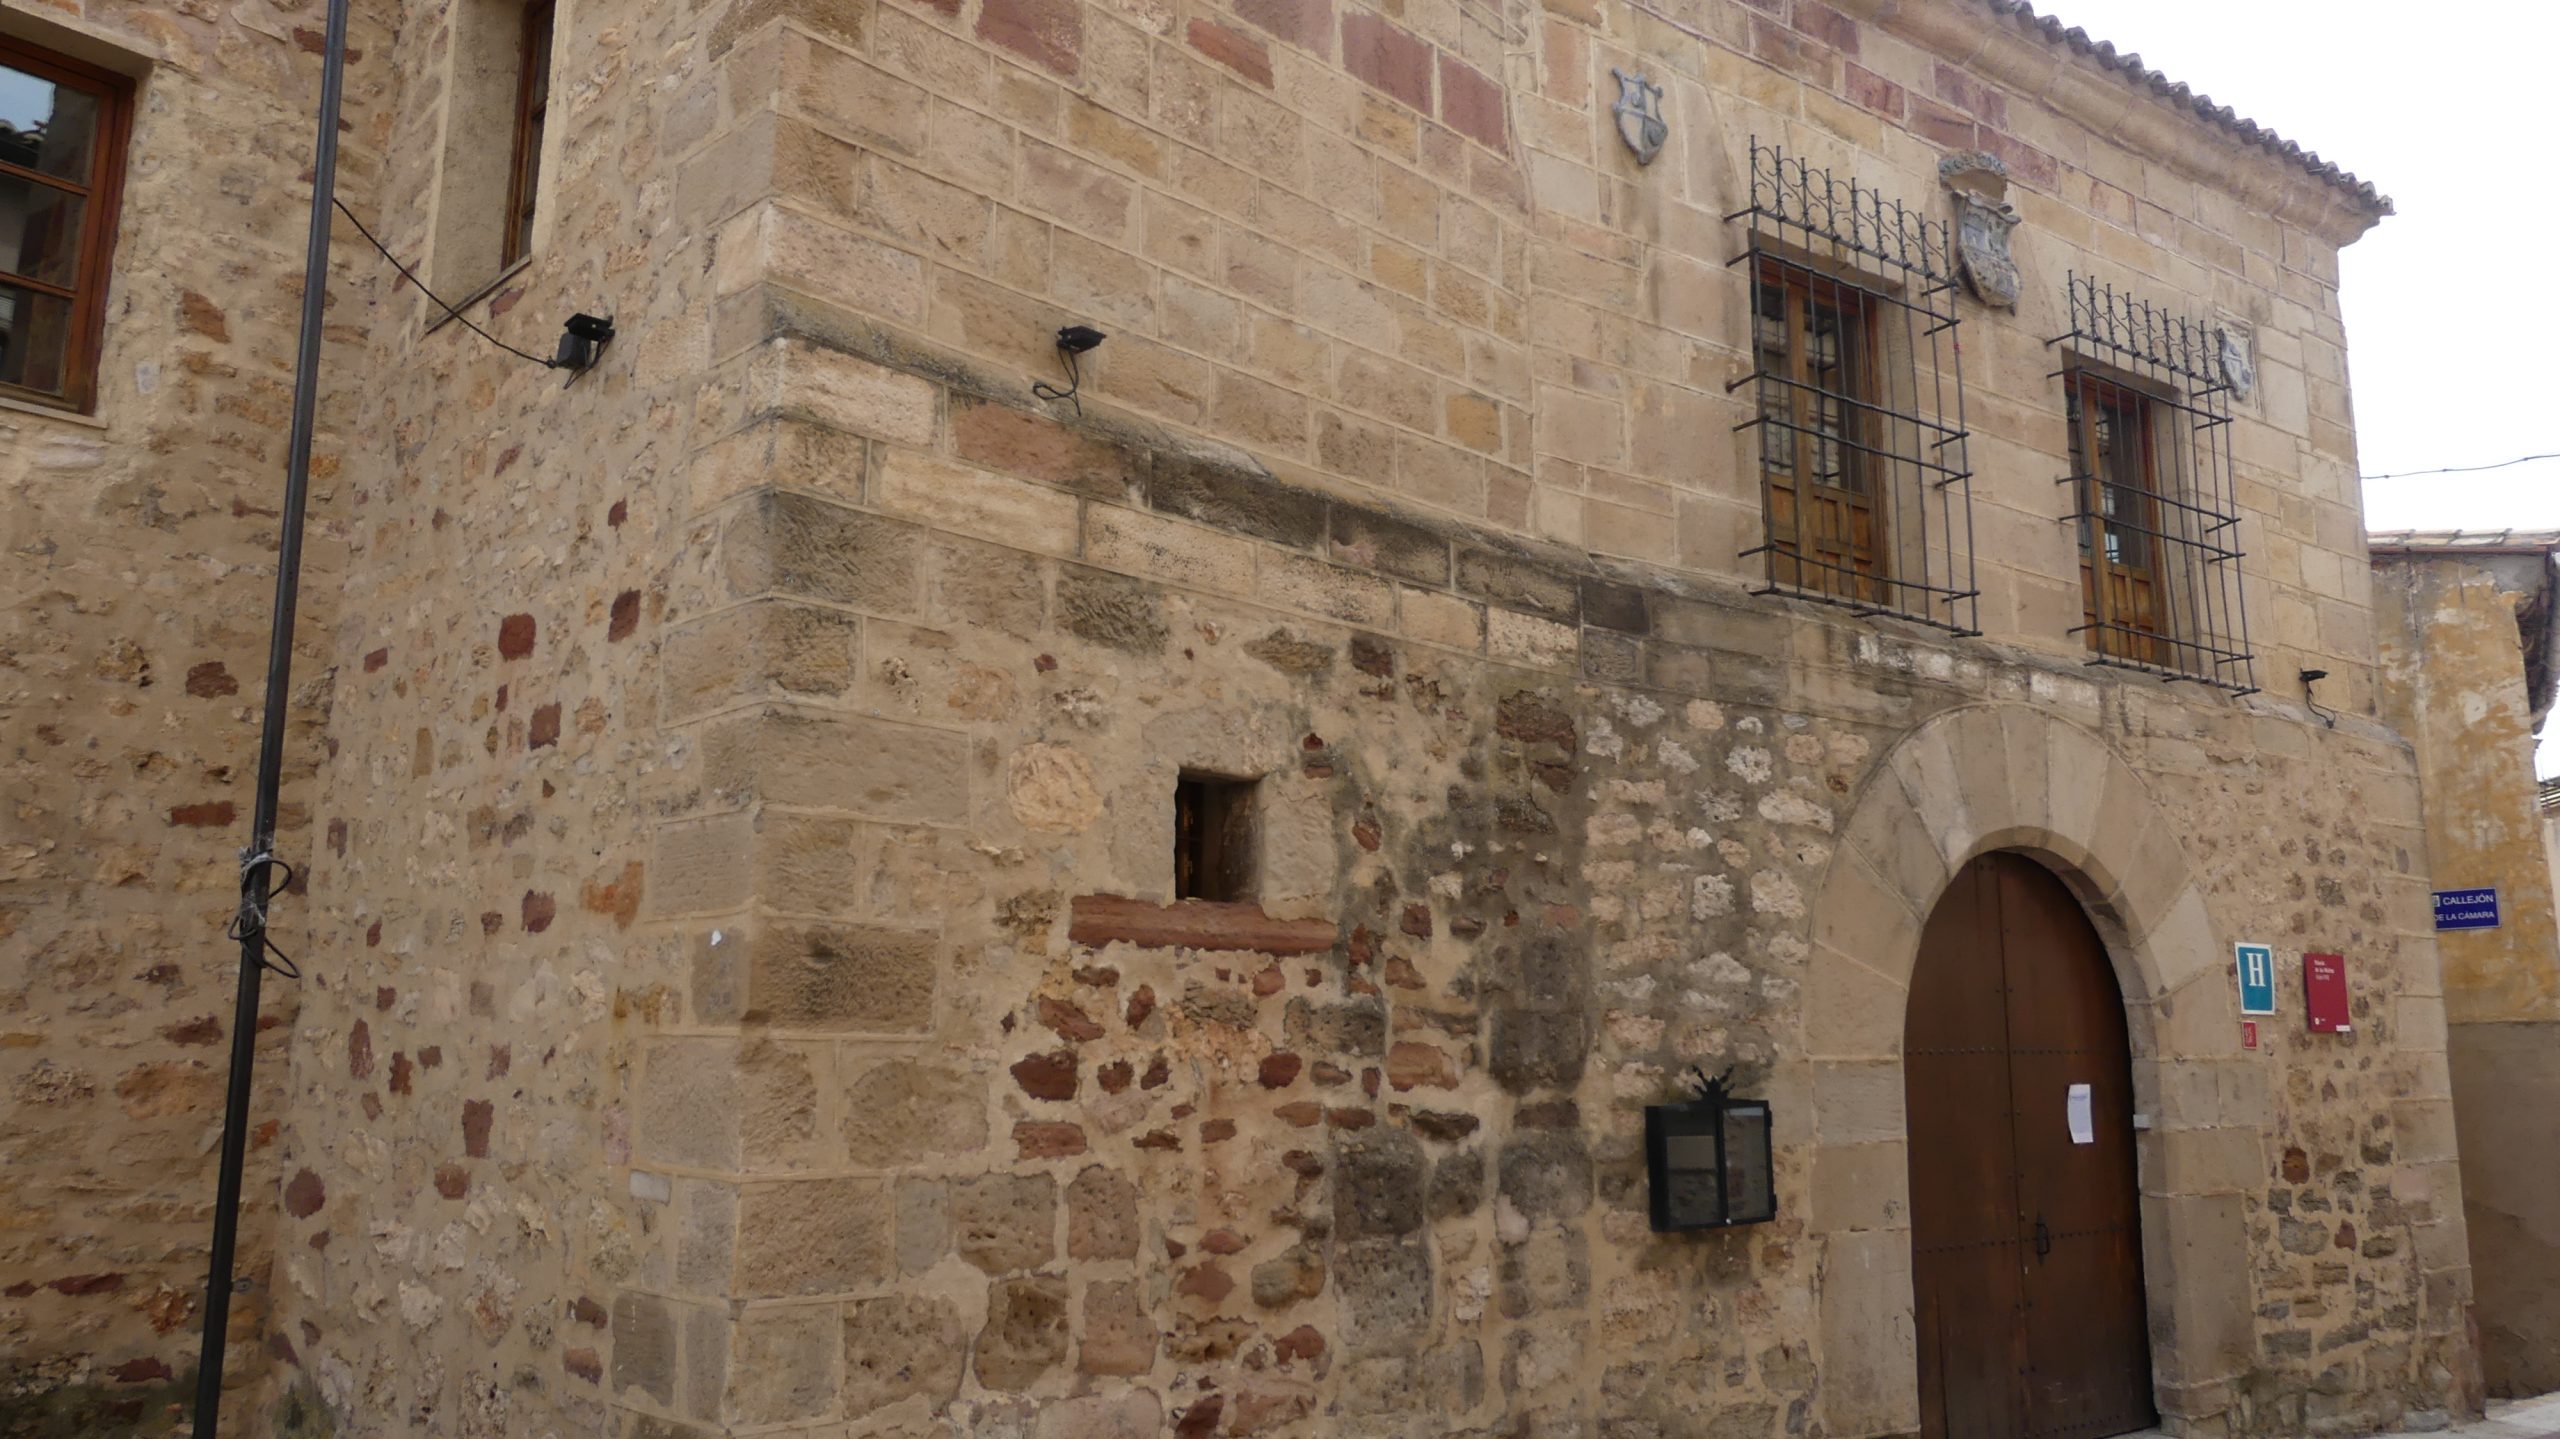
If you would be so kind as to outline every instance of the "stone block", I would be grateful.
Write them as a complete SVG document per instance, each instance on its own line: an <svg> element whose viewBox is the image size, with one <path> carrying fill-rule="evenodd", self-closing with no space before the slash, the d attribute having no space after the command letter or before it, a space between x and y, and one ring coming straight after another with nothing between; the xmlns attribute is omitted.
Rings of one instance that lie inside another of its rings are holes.
<svg viewBox="0 0 2560 1439"><path fill-rule="evenodd" d="M703 784L710 802L727 808L766 798L798 806L840 810L881 819L943 824L959 823L968 813L968 743L961 733L862 717L796 708L771 707L713 722L702 735Z"/></svg>
<svg viewBox="0 0 2560 1439"><path fill-rule="evenodd" d="M938 536L927 543L928 612L943 624L977 627L1028 641L1039 634L1047 623L1049 566L1038 558L1004 546Z"/></svg>
<svg viewBox="0 0 2560 1439"><path fill-rule="evenodd" d="M1078 1367L1083 1374L1098 1376L1141 1376L1152 1371L1160 1336L1147 1307L1141 1285L1133 1281L1100 1281L1089 1285L1085 1295Z"/></svg>
<svg viewBox="0 0 2560 1439"><path fill-rule="evenodd" d="M953 1181L949 1186L954 1245L961 1257L987 1274L998 1275L1042 1267L1057 1256L1058 1187L1051 1176L991 1174Z"/></svg>
<svg viewBox="0 0 2560 1439"><path fill-rule="evenodd" d="M1823 1144L1899 1143L1905 1138L1907 1125L1903 1072L1899 1061L1836 1061L1812 1063L1816 1132Z"/></svg>
<svg viewBox="0 0 2560 1439"><path fill-rule="evenodd" d="M1066 633L1104 647L1142 656L1160 654L1172 634L1164 615L1160 591L1142 581L1078 565L1064 565L1060 570L1057 585L1057 625Z"/></svg>
<svg viewBox="0 0 2560 1439"><path fill-rule="evenodd" d="M931 1027L940 940L930 933L850 924L761 919L721 933L723 942L714 945L707 936L697 943L693 973L694 1005L699 1016L715 1022L740 1022L786 1030L875 1033L918 1033Z"/></svg>
<svg viewBox="0 0 2560 1439"><path fill-rule="evenodd" d="M1075 429L1050 418L973 397L954 397L951 418L953 450L960 458L985 468L1019 475L1093 498L1132 503L1140 491L1151 463L1146 449L1124 445L1093 431Z"/></svg>
<svg viewBox="0 0 2560 1439"><path fill-rule="evenodd" d="M739 494L770 487L805 489L847 502L859 501L866 473L866 446L859 436L804 420L775 416L758 420L704 448L690 463L690 508L698 515Z"/></svg>
<svg viewBox="0 0 2560 1439"><path fill-rule="evenodd" d="M1594 1168L1585 1136L1579 1129L1518 1133L1502 1145L1498 1158L1498 1195L1531 1221L1570 1219L1586 1211L1593 1197Z"/></svg>
<svg viewBox="0 0 2560 1439"><path fill-rule="evenodd" d="M1814 1233L1829 1234L1869 1230L1909 1230L1909 1157L1904 1143L1875 1142L1851 1144L1823 1144L1814 1149L1809 1224Z"/></svg>
<svg viewBox="0 0 2560 1439"><path fill-rule="evenodd" d="M1254 568L1254 547L1251 541L1207 527L1149 513L1096 504L1085 515L1084 554L1089 563L1128 574L1214 592L1241 594L1250 590Z"/></svg>
<svg viewBox="0 0 2560 1439"><path fill-rule="evenodd" d="M2148 1187L2159 1194L2186 1196L2253 1194L2263 1189L2269 1174L2263 1133L2254 1127L2228 1126L2203 1129L2154 1130L2148 1137L2159 1162Z"/></svg>
<svg viewBox="0 0 2560 1439"><path fill-rule="evenodd" d="M626 1292L614 1301L610 1323L613 1345L609 1388L619 1397L636 1390L662 1408L674 1407L678 1354L676 1309L668 1300L650 1295Z"/></svg>
<svg viewBox="0 0 2560 1439"><path fill-rule="evenodd" d="M1355 1131L1337 1136L1331 1176L1335 1229L1346 1240L1401 1236L1420 1231L1425 1219L1429 1166L1419 1142L1406 1130Z"/></svg>
<svg viewBox="0 0 2560 1439"><path fill-rule="evenodd" d="M749 902L755 895L754 818L739 812L700 820L663 823L654 830L652 855L648 865L647 914L653 918L733 910Z"/></svg>
<svg viewBox="0 0 2560 1439"><path fill-rule="evenodd" d="M1147 501L1152 509L1205 524L1219 531L1244 535L1298 549L1312 549L1323 541L1326 527L1325 503L1320 495L1279 482L1265 471L1219 458L1159 453L1147 482Z"/></svg>
<svg viewBox="0 0 2560 1439"><path fill-rule="evenodd" d="M741 1297L783 1297L839 1293L866 1288L887 1280L892 1273L891 1242L895 1213L887 1188L877 1180L837 1178L751 1183L740 1190L735 1294Z"/></svg>
<svg viewBox="0 0 2560 1439"><path fill-rule="evenodd" d="M724 578L732 598L749 598L768 593L819 601L897 617L915 616L921 591L922 530L910 523L868 513L800 492L767 490L752 495L727 513L717 544Z"/></svg>
<svg viewBox="0 0 2560 1439"><path fill-rule="evenodd" d="M752 600L694 622L669 628L660 643L664 722L678 724L743 701L772 698L835 699L848 694L860 672L861 621L838 611L774 600Z"/></svg>
<svg viewBox="0 0 2560 1439"><path fill-rule="evenodd" d="M1818 1059L1884 1059L1898 1056L1902 1049L1909 993L1902 984L1822 943L1815 945L1804 990L1806 1055ZM1834 866L1853 862L1846 856L1840 856ZM1826 888L1823 904L1830 904L1833 896Z"/></svg>
<svg viewBox="0 0 2560 1439"><path fill-rule="evenodd" d="M879 1063L852 1075L845 1092L844 1129L847 1159L857 1167L898 1168L979 1152L990 1137L985 1097L990 1083L985 1075L955 1066L901 1058Z"/></svg>
<svg viewBox="0 0 2560 1439"><path fill-rule="evenodd" d="M1489 1069L1496 1081L1515 1094L1541 1089L1569 1089L1580 1082L1587 1060L1590 1041L1586 1019L1579 1012L1554 1012L1507 1007L1492 1011Z"/></svg>
<svg viewBox="0 0 2560 1439"><path fill-rule="evenodd" d="M1357 1354L1410 1353L1421 1347L1429 1332L1436 1291L1430 1248L1422 1235L1337 1242L1331 1267L1340 1307L1340 1342L1346 1350Z"/></svg>
<svg viewBox="0 0 2560 1439"><path fill-rule="evenodd" d="M1434 591L1407 588L1399 591L1401 632L1414 639L1467 652L1479 651L1484 644L1485 607Z"/></svg>
<svg viewBox="0 0 2560 1439"><path fill-rule="evenodd" d="M777 1423L821 1417L831 1408L838 1389L837 1367L843 1351L842 1322L833 1307L796 1306L787 1308L750 1310L738 1318L732 1359L727 1368L728 1397L722 1409L726 1418L747 1423Z"/></svg>
<svg viewBox="0 0 2560 1439"><path fill-rule="evenodd" d="M1033 1276L992 1281L989 1286L986 1319L976 1343L975 1368L979 1381L991 1390L1016 1393L1030 1388L1067 1358L1069 1338L1068 1284L1060 1277Z"/></svg>
<svg viewBox="0 0 2560 1439"><path fill-rule="evenodd" d="M957 1393L969 1345L959 1309L946 1300L912 1294L855 1300L844 1306L842 1324L844 1376L842 1394L845 1417L858 1419L909 1398L920 1397L937 1410Z"/></svg>
<svg viewBox="0 0 2560 1439"><path fill-rule="evenodd" d="M634 1100L635 1154L643 1160L730 1171L812 1162L821 1157L815 1142L816 1070L810 1053L798 1047L767 1042L703 1037L660 1037L646 1045L646 1063Z"/></svg>
<svg viewBox="0 0 2560 1439"><path fill-rule="evenodd" d="M755 357L749 370L747 397L751 412L769 412L904 445L931 447L938 435L940 388L930 382L806 340L776 339ZM885 288L907 287L907 295L892 298L882 313L897 313L914 305L923 288L912 267L883 262L887 269L867 268ZM822 291L835 295L839 289L829 278L822 281ZM850 257L810 254L812 262ZM795 216L794 223L818 226L822 223Z"/></svg>
<svg viewBox="0 0 2560 1439"><path fill-rule="evenodd" d="M949 1190L946 1184L933 1180L912 1179L900 1182L896 1189L895 1247L898 1267L902 1275L913 1276L931 1269L950 1248Z"/></svg>
<svg viewBox="0 0 2560 1439"><path fill-rule="evenodd" d="M877 508L950 532L1053 555L1073 555L1080 543L1080 504L1076 497L1048 486L906 450L889 449L871 484L871 500Z"/></svg>
<svg viewBox="0 0 2560 1439"><path fill-rule="evenodd" d="M1498 1312L1507 1318L1521 1319L1539 1315L1572 1315L1589 1301L1591 1267L1588 1237L1576 1229L1537 1232L1522 1242L1502 1244L1497 1251L1496 1296Z"/></svg>
<svg viewBox="0 0 2560 1439"><path fill-rule="evenodd" d="M1327 529L1332 556L1343 563L1426 585L1445 586L1451 572L1450 543L1445 535L1378 510L1337 502L1330 506Z"/></svg>
<svg viewBox="0 0 2560 1439"><path fill-rule="evenodd" d="M1826 1237L1819 1320L1823 1381L1819 1403L1825 1432L1845 1436L1905 1434L1919 1429L1916 1334L1908 1232L1880 1229L1836 1234Z"/></svg>
<svg viewBox="0 0 2560 1439"><path fill-rule="evenodd" d="M687 1179L674 1184L677 1218L675 1238L675 1282L680 1289L708 1296L727 1296L734 1270L737 1236L737 1189L733 1183Z"/></svg>
<svg viewBox="0 0 2560 1439"><path fill-rule="evenodd" d="M1068 1222L1067 1250L1070 1257L1079 1260L1122 1260L1136 1258L1142 1230L1137 1188L1125 1175L1098 1165L1084 1169L1067 1188Z"/></svg>
<svg viewBox="0 0 2560 1439"><path fill-rule="evenodd" d="M2205 1384L2247 1373L2255 1358L2255 1321L2249 1282L2249 1243L2244 1195L2232 1194L2151 1198L2143 1206L2146 1288L2152 1300L2155 1373L2162 1383Z"/></svg>
<svg viewBox="0 0 2560 1439"><path fill-rule="evenodd" d="M1923 918L1909 907L1894 885L1875 870L1862 854L1854 849L1835 858L1823 883L1820 902L1813 916L1813 943L1883 975L1908 973L1916 958Z"/></svg>

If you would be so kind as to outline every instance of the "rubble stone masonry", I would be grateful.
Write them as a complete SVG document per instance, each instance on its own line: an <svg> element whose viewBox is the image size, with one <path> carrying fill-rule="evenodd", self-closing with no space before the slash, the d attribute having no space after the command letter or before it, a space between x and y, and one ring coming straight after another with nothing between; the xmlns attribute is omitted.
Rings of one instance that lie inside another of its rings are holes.
<svg viewBox="0 0 2560 1439"><path fill-rule="evenodd" d="M1236 0L562 0L534 253L470 315L536 351L573 309L616 317L604 365L568 381L489 349L403 286L349 283L331 356L350 451L333 502L345 580L309 632L328 674L306 949L256 1223L274 1236L273 1385L253 1422L285 1435L591 1436L1888 1435L1917 1429L1900 1034L1919 928L1956 866L1994 848L2036 853L2081 893L2118 967L2134 1043L2153 1360L2165 1420L2199 1436L2340 1432L2477 1408L2478 1381L2417 768L2373 707L2374 654L2335 265L2373 203L1975 0L1500 0ZM1932 208L1943 152L1991 149L2017 179L2020 311L1964 311L1983 630L1970 640L1751 593L1759 507L1737 226L1754 133ZM2068 268L2254 327L2260 379L2233 429L2259 676L2323 667L2346 718L2086 666L2054 350ZM1696 1063L1775 1103L1779 1220L1702 1238L1648 1231L1640 1119ZM362 215L405 255L434 236L452 5L416 4L367 35ZM1173 788L1185 771L1258 781L1248 900L1173 906ZM2352 955L2354 1033L2274 1022L2244 1051L2228 965L2239 938ZM13 738L60 854L132 843L134 778L72 796L61 752ZM1662 82L1671 140L1648 168L1615 137L1612 66ZM1036 401L1064 323L1103 328L1078 406ZM125 1142L101 1065L59 1123ZM91 892L179 935L176 869L153 890ZM32 874L29 925L91 923L62 881ZM208 845L193 886L207 931L228 905L229 854ZM173 557L154 624L210 623ZM65 430L135 487L169 462ZM55 1021L6 1019L59 1071L81 1043ZM149 507L82 521L123 561ZM108 1242L56 1217L25 1222L72 1253ZM13 1214L67 1196L10 1171ZM195 1159L211 1130L200 1114L156 1152ZM96 939L101 989L142 966ZM95 573L60 608L131 595Z"/></svg>
<svg viewBox="0 0 2560 1439"><path fill-rule="evenodd" d="M94 415L0 401L0 760L7 819L0 831L0 1434L46 1436L165 1432L193 1376L238 952L221 934L233 907L251 803L305 232L321 11L310 3L138 4L41 0L0 8L0 32L134 77L134 118ZM308 869L332 682L330 628L343 571L346 395L323 405L281 828L285 855ZM251 1393L264 1372L286 1072L298 990L270 983L241 1247L232 1372ZM368 187L376 160L364 96L382 69L373 15L359 15L343 173L352 192ZM370 261L340 249L332 341L352 347ZM278 945L303 958L316 947L302 894L278 904Z"/></svg>

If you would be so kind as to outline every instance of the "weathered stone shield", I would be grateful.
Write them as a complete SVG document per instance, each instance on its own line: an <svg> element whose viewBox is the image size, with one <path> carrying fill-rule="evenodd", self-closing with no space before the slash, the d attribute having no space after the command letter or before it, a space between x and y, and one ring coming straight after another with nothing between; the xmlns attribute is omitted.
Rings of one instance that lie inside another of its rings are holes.
<svg viewBox="0 0 2560 1439"><path fill-rule="evenodd" d="M2227 323L2218 327L2219 361L2223 377L2237 400L2246 403L2254 391L2256 377L2249 332L2239 326Z"/></svg>
<svg viewBox="0 0 2560 1439"><path fill-rule="evenodd" d="M1660 114L1659 103L1664 91L1644 76L1613 67L1611 72L1620 85L1620 95L1612 107L1619 135L1641 164L1648 165L1657 157L1667 137L1667 123Z"/></svg>
<svg viewBox="0 0 2560 1439"><path fill-rule="evenodd" d="M2021 292L2022 276L2011 250L2011 237L2021 214L2007 199L2008 177L2005 165L1995 154L1978 152L1945 156L1940 165L1941 181L1950 188L1956 207L1955 239L1960 273L1969 290L1982 304L2014 310Z"/></svg>

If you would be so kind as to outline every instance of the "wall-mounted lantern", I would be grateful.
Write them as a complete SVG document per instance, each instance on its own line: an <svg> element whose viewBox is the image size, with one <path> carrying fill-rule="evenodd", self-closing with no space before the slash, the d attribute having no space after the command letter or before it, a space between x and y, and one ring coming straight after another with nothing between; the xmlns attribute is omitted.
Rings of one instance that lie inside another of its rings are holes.
<svg viewBox="0 0 2560 1439"><path fill-rule="evenodd" d="M1734 1099L1727 1088L1730 1070L1712 1079L1692 1068L1700 1097L1685 1103L1647 1106L1646 1129L1652 1228L1657 1232L1676 1232L1770 1221L1776 1214L1772 1152L1772 1108L1766 1100Z"/></svg>

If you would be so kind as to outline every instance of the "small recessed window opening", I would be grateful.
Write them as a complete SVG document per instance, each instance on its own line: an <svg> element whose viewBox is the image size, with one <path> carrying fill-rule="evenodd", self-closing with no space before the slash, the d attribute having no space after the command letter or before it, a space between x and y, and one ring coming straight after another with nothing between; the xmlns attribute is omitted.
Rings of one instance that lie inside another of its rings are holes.
<svg viewBox="0 0 2560 1439"><path fill-rule="evenodd" d="M439 189L429 269L436 292L458 300L485 289L532 255L542 190L541 167L548 131L558 0L458 0L454 8Z"/></svg>
<svg viewBox="0 0 2560 1439"><path fill-rule="evenodd" d="M1259 781L1187 771L1179 777L1175 791L1174 858L1176 899L1241 902L1253 898L1256 849L1256 797Z"/></svg>

